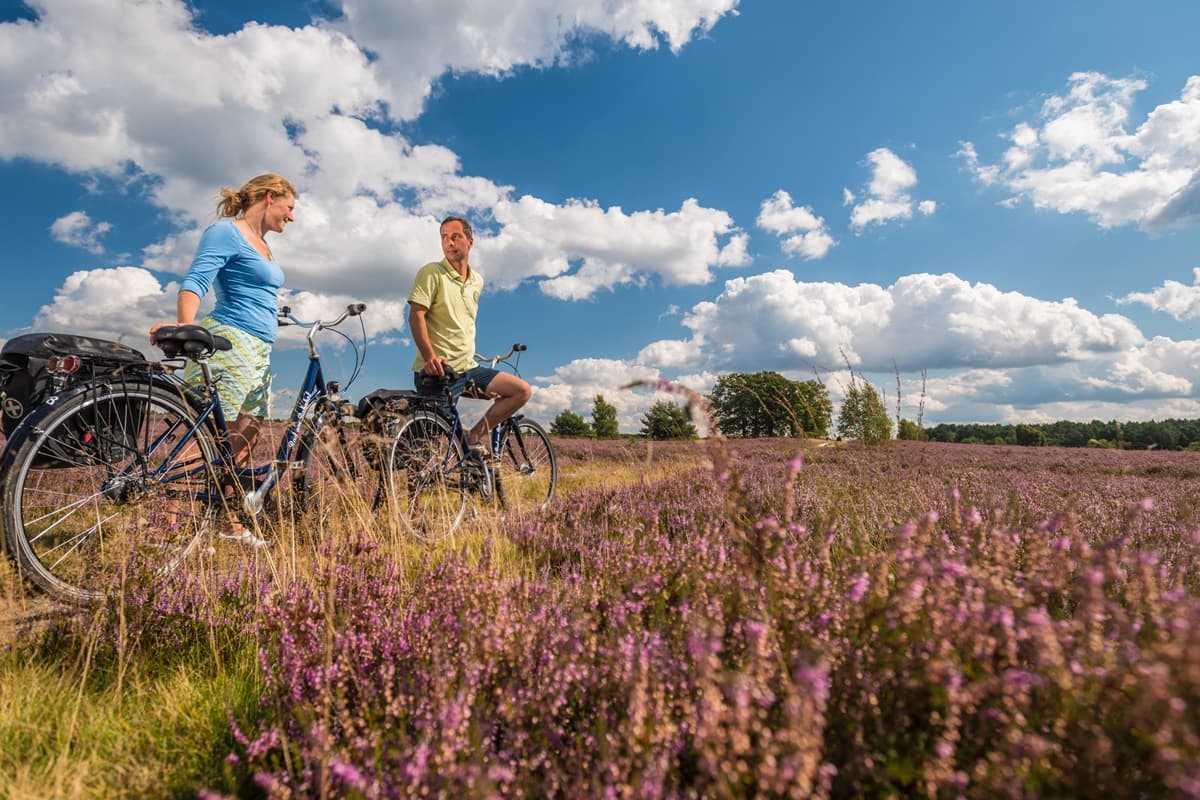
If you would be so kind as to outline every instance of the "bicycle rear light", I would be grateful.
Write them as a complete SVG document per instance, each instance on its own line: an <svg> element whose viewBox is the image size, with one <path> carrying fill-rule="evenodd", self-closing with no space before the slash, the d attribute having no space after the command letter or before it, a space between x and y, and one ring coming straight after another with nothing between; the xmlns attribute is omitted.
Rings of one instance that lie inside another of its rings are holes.
<svg viewBox="0 0 1200 800"><path fill-rule="evenodd" d="M82 365L82 359L74 355L67 356L52 356L48 359L46 368L48 373L53 374L72 374L78 371Z"/></svg>

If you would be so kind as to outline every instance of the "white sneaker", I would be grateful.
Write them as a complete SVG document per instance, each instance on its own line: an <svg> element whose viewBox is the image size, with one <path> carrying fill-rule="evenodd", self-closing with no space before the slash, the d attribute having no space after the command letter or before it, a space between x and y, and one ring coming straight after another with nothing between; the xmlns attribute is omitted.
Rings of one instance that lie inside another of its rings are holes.
<svg viewBox="0 0 1200 800"><path fill-rule="evenodd" d="M253 549L259 549L269 546L269 541L259 537L249 530L244 528L238 533L219 533L217 537L221 540L237 543Z"/></svg>

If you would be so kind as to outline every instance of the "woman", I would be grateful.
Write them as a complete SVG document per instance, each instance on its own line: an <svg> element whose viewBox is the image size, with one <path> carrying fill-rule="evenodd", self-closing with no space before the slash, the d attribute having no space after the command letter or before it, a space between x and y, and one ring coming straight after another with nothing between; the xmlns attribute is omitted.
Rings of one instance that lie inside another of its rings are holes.
<svg viewBox="0 0 1200 800"><path fill-rule="evenodd" d="M269 408L270 375L268 358L277 333L277 299L285 277L264 238L269 232L280 233L293 218L297 191L289 181L275 174L264 174L247 181L240 190L224 187L217 208L220 219L204 231L190 269L181 284L177 299L177 324L193 324L203 296L213 287L217 301L211 313L197 324L230 340L234 348L210 356L209 363L214 378L219 377L221 406L229 427L231 445L237 463L246 464ZM268 544L244 526L232 507L220 537L256 548ZM184 373L184 382L195 383L202 380L198 367L193 362ZM161 324L151 328L151 341Z"/></svg>

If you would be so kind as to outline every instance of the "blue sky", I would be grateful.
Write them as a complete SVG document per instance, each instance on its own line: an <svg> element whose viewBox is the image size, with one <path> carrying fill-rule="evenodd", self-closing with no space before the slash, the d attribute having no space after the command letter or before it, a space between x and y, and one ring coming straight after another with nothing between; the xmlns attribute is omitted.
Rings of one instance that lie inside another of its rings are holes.
<svg viewBox="0 0 1200 800"><path fill-rule="evenodd" d="M369 303L367 368L348 394L408 384L412 356L403 301L420 264L440 257L436 220L454 211L477 221L473 263L488 279L479 322L479 349L494 353L517 339L529 344L521 371L536 387L530 411L547 422L566 407L586 415L597 392L617 404L623 429L633 431L654 396L617 389L632 379L668 377L705 392L722 372L774 369L798 379L820 376L838 399L849 362L895 401L897 368L904 416L915 419L924 384L924 422L1200 417L1200 61L1194 57L1200 6L1193 2L1075 2L984 4L952 2L832 4L755 0L487 0L234 3L112 0L1 1L0 9L0 179L4 186L1 340L33 329L86 332L141 344L151 322L172 317L175 291L221 187L266 170L288 174L300 188L295 224L271 244L287 276L288 299L304 316L329 316L351 299ZM287 407L304 364L294 341L284 338L274 353L276 404ZM328 372L345 378L351 358L327 339Z"/></svg>

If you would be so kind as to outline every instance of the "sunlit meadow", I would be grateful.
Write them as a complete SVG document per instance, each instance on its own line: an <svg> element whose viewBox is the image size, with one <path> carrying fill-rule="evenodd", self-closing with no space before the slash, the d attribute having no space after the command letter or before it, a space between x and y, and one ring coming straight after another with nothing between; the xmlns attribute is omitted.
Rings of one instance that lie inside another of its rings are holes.
<svg viewBox="0 0 1200 800"><path fill-rule="evenodd" d="M464 531L438 546L415 543L361 510L292 517L272 528L278 543L266 556L225 557L221 569L184 571L161 583L130 576L104 607L83 616L42 618L5 628L0 671L0 796L537 797L1200 797L1200 636L1197 567L1200 550L1200 454L990 447L896 442L877 448L784 441L642 444L556 440L562 477L558 502L540 515L516 520L483 506ZM3 595L13 613L37 607L6 567Z"/></svg>

